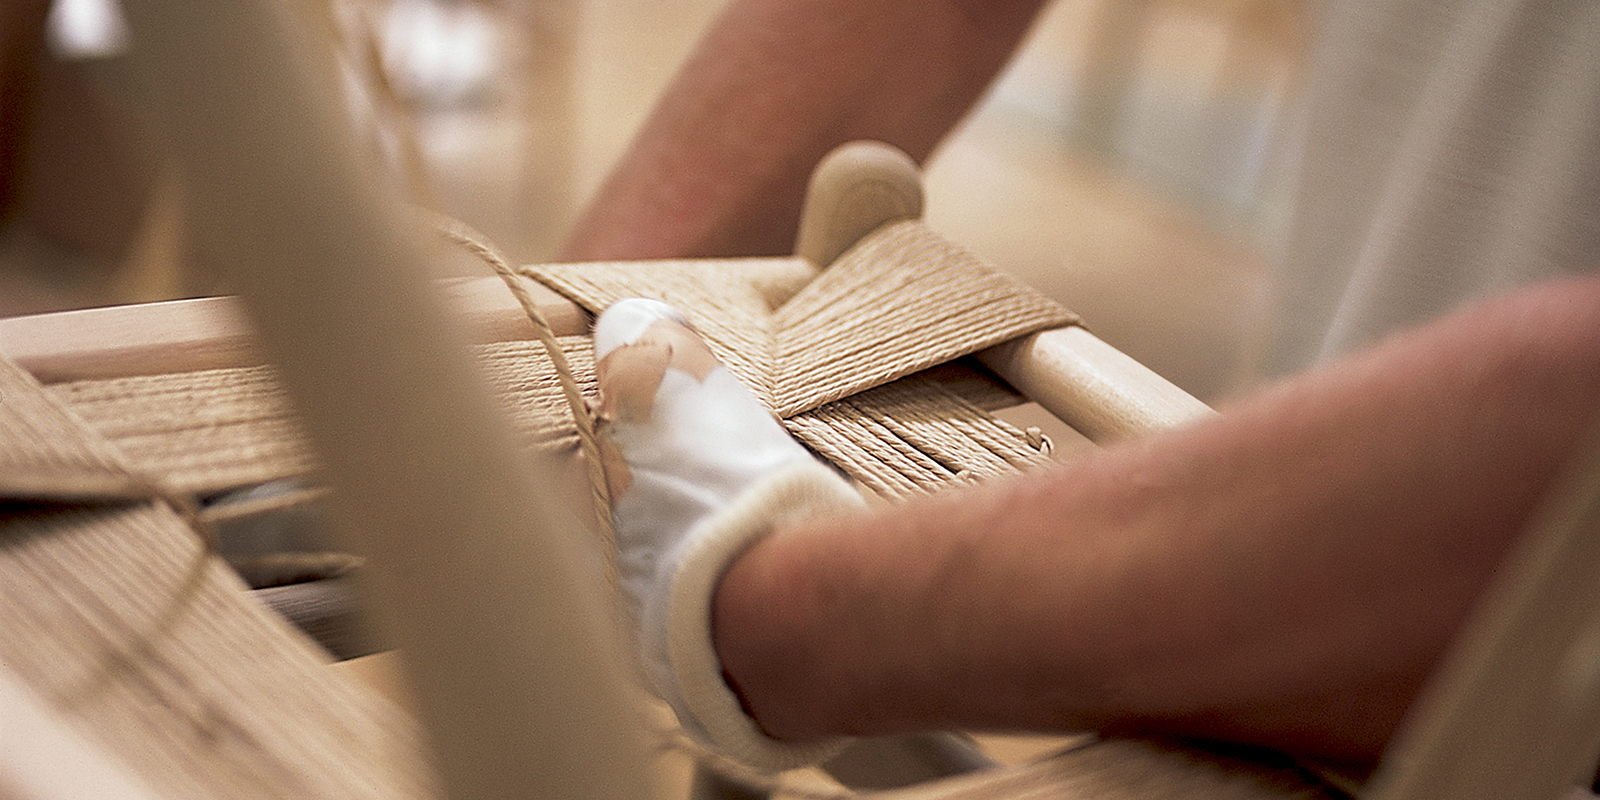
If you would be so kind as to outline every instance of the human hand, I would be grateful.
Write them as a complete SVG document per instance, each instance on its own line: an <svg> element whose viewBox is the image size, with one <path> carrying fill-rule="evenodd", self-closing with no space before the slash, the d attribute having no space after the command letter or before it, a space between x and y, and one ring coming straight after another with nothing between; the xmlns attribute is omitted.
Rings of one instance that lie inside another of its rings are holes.
<svg viewBox="0 0 1600 800"><path fill-rule="evenodd" d="M711 638L711 601L721 575L744 550L783 521L863 506L861 496L835 471L813 458L715 356L678 310L654 300L630 299L613 304L597 321L594 340L600 396L597 416L617 538L619 579L631 616L644 671L686 730L734 758L760 768L778 770L820 761L835 751L837 742L787 743L765 736L744 711L736 694L727 686Z"/></svg>

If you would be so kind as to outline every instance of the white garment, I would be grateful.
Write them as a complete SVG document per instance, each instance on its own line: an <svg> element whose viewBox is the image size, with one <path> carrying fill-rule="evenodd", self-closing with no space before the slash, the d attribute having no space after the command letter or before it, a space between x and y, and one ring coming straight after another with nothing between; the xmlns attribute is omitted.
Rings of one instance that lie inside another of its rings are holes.
<svg viewBox="0 0 1600 800"><path fill-rule="evenodd" d="M1289 226L1261 344L1259 369L1265 376L1292 373L1368 344L1397 329L1417 324L1480 297L1546 278L1592 268L1600 248L1600 4L1590 0L1352 0L1328 5L1320 21L1304 94Z"/></svg>

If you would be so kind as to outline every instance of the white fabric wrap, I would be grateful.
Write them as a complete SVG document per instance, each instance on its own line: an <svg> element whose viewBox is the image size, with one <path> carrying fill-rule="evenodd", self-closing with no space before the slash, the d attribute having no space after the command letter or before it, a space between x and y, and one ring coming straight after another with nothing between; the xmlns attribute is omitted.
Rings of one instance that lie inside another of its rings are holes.
<svg viewBox="0 0 1600 800"><path fill-rule="evenodd" d="M735 501L701 523L690 537L668 585L662 621L650 620L645 629L665 638L651 649L664 654L665 672L654 677L679 713L682 726L728 756L763 771L777 771L820 763L838 752L847 742L842 738L793 743L767 737L744 711L739 699L725 682L712 639L711 603L717 583L732 561L776 525L806 516L860 506L860 496L831 469L813 461L799 461L769 475L745 490Z"/></svg>
<svg viewBox="0 0 1600 800"><path fill-rule="evenodd" d="M684 729L723 754L758 769L774 771L817 763L835 753L844 741L789 743L767 737L744 711L738 697L726 683L712 642L711 605L717 583L736 557L777 525L802 517L863 506L863 500L851 484L791 439L776 419L725 367L717 366L700 380L673 366L665 370L646 421L617 420L606 432L626 459L632 480L614 501L620 580L636 626L642 667L658 693L675 710ZM602 317L594 335L597 357L637 341L654 322L664 319L686 324L675 310L654 301L632 300L620 302Z"/></svg>

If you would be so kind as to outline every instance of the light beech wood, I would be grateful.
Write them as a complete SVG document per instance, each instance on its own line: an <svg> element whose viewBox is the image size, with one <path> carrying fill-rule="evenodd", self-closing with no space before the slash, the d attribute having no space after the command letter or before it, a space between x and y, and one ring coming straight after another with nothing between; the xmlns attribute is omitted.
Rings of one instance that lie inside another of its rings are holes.
<svg viewBox="0 0 1600 800"><path fill-rule="evenodd" d="M134 42L130 57L150 124L183 170L194 201L195 227L248 308L255 332L293 402L330 487L336 544L366 557L370 606L403 654L446 797L645 797L643 728L633 708L616 631L601 591L582 569L589 554L568 508L538 490L552 484L553 465L519 451L481 373L465 349L467 335L424 280L432 261L412 214L400 206L348 129L329 54L288 3L145 0L124 5Z"/></svg>
<svg viewBox="0 0 1600 800"><path fill-rule="evenodd" d="M1096 443L1138 437L1202 419L1214 413L1208 406L1078 325L1033 334L980 352L977 358L1022 393Z"/></svg>
<svg viewBox="0 0 1600 800"><path fill-rule="evenodd" d="M246 312L237 297L214 297L58 312L0 319L0 352L46 383L85 379L123 377L216 368L259 365L265 362ZM511 293L497 277L448 280L437 284L443 300L454 312L472 342L483 343L533 338L533 327ZM590 316L566 299L531 280L523 279L557 336L586 333Z"/></svg>
<svg viewBox="0 0 1600 800"><path fill-rule="evenodd" d="M264 363L245 313L237 299L221 297L91 309L0 319L0 352L45 382L144 375ZM1083 328L1075 326L1040 333L983 351L978 358L1016 389L1095 442L1102 442L1147 434L1210 415L1210 408ZM448 307L463 324L471 341L481 343L533 338L532 325L498 277L447 281L437 285ZM523 279L557 335L583 335L590 325L589 314L535 281Z"/></svg>
<svg viewBox="0 0 1600 800"><path fill-rule="evenodd" d="M920 171L912 159L898 148L876 141L857 141L842 145L827 155L814 171L809 181L795 249L797 255L819 266L830 264L852 246L882 225L895 220L921 218L924 205L924 197Z"/></svg>

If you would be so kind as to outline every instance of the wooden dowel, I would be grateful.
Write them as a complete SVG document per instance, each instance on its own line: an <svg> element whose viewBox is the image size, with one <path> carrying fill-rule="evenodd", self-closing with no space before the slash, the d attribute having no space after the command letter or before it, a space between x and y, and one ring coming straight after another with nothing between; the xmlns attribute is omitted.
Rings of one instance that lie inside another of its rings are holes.
<svg viewBox="0 0 1600 800"><path fill-rule="evenodd" d="M58 312L0 319L0 352L46 383L86 379L150 375L224 367L253 366L266 362L238 298L215 297ZM438 285L441 295L474 344L533 338L532 324L499 277L442 281ZM522 279L536 298L538 307L558 336L586 333L591 322L588 315L574 304L534 281Z"/></svg>
<svg viewBox="0 0 1600 800"><path fill-rule="evenodd" d="M897 148L878 141L857 141L842 145L830 152L814 170L809 180L797 236L795 254L818 266L829 264L876 229L893 221L920 218L924 208L924 194L920 172L914 160Z"/></svg>
<svg viewBox="0 0 1600 800"><path fill-rule="evenodd" d="M0 319L0 352L45 383L94 378L109 378L182 372L218 367L257 365L265 362L237 300L231 297L198 299L67 311Z"/></svg>
<svg viewBox="0 0 1600 800"><path fill-rule="evenodd" d="M45 382L142 375L264 363L237 300L223 297L101 308L0 319L0 352ZM1094 441L1101 442L1144 435L1209 415L1209 407L1079 326L1039 333L983 351L978 358L1023 394ZM531 324L499 278L474 278L440 282L440 292L475 344L533 338ZM557 336L586 333L592 321L582 309L540 284L523 278Z"/></svg>
<svg viewBox="0 0 1600 800"><path fill-rule="evenodd" d="M1082 327L1073 326L1033 334L980 352L977 358L1020 392L1098 444L1151 434L1215 414L1208 406L1122 352L1110 346Z"/></svg>

